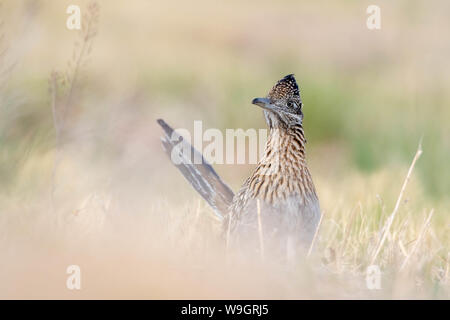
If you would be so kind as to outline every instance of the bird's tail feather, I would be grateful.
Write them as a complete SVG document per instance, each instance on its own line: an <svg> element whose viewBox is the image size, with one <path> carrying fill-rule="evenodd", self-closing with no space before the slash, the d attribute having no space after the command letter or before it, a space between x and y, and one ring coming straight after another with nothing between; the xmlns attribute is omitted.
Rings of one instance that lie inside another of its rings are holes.
<svg viewBox="0 0 450 320"><path fill-rule="evenodd" d="M161 139L164 150L174 164L193 187L207 202L211 206L218 217L223 219L227 214L234 195L233 191L223 182L212 167L194 147L186 141L163 120L158 118L157 122L164 129L164 134Z"/></svg>

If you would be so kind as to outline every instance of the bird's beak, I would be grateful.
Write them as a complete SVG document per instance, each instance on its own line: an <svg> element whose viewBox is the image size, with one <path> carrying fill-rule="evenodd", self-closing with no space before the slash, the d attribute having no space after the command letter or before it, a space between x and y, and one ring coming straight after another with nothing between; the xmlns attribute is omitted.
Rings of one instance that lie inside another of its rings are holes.
<svg viewBox="0 0 450 320"><path fill-rule="evenodd" d="M272 111L275 109L268 98L256 98L252 100L252 104L256 105L264 109Z"/></svg>

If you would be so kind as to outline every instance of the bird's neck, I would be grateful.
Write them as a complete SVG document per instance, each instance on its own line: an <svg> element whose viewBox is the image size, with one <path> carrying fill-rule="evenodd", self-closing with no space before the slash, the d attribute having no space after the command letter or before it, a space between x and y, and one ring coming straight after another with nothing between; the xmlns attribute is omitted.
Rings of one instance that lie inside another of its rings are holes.
<svg viewBox="0 0 450 320"><path fill-rule="evenodd" d="M301 167L306 166L306 162L305 149L306 141L303 128L300 124L295 126L285 127L279 127L271 128L269 134L264 153L260 163L267 164L280 164L280 171L287 167Z"/></svg>
<svg viewBox="0 0 450 320"><path fill-rule="evenodd" d="M308 169L306 164L305 149L306 140L304 136L303 128L300 125L287 128L271 128L266 146L265 152L253 174L248 181L248 186L253 198L262 197L266 202L271 202L281 198L285 199L294 195L298 195L305 199L315 199L316 195L314 186Z"/></svg>

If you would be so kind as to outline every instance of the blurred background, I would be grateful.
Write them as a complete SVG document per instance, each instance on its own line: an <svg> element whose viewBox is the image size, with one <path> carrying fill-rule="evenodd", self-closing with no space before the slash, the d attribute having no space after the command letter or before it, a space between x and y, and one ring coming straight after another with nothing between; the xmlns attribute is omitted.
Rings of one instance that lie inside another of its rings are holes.
<svg viewBox="0 0 450 320"><path fill-rule="evenodd" d="M76 243L85 249L103 232L97 226L114 225L107 231L118 237L112 246L100 241L100 247L109 250L128 241L133 248L140 241L144 253L149 243L145 238L166 223L170 216L207 216L208 209L167 159L160 146L161 131L155 121L162 117L174 127L193 130L193 120L203 120L203 128L266 128L262 112L249 103L255 97L264 96L276 81L287 74L294 73L299 83L304 105L308 160L324 211L346 217L360 204L378 217L385 217L391 212L409 166L421 139L424 152L415 169L402 210L405 214L420 217L434 207L434 234L440 243L435 252L444 273L448 265L450 184L450 40L450 3L444 0L424 1L259 1L105 1L59 0L2 0L0 6L0 224L4 260L11 263L0 268L0 278L10 284L0 295L6 297L66 297L57 286L45 294L16 284L9 275L18 265L33 266L34 270L48 270L47 264L64 265L66 249ZM219 174L236 190L250 173L253 165L215 165ZM79 5L83 16L83 29L79 31L66 28L67 7L72 4ZM381 7L381 30L368 30L366 8L373 3ZM91 212L78 230L66 221L80 220L86 210ZM153 297L173 297L172 292L161 285ZM29 281L33 271L19 272L21 281ZM107 289L93 292L90 297L111 293ZM161 246L162 238L153 238L155 247ZM35 257L44 250L47 260ZM177 289L180 297L191 297Z"/></svg>

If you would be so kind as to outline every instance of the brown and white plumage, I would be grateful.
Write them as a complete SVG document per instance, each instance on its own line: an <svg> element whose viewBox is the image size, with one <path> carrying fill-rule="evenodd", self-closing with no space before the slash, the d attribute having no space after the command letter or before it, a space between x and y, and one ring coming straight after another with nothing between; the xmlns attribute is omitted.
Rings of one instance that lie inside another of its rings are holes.
<svg viewBox="0 0 450 320"><path fill-rule="evenodd" d="M276 250L290 245L296 248L306 247L310 244L320 218L320 208L314 185L306 161L305 149L306 141L303 128L303 120L302 103L299 90L294 75L288 75L282 79L272 88L267 97L254 99L253 103L261 106L264 110L266 121L270 130L264 154L253 173L246 181L243 186L234 198L231 208L231 214L227 216L232 235L235 234L237 239L245 239L240 243L255 240L257 236L257 207L256 200L260 201L264 235Z"/></svg>
<svg viewBox="0 0 450 320"><path fill-rule="evenodd" d="M233 241L246 246L255 247L255 243L262 239L259 239L257 203L259 200L260 208L260 218L262 222L262 231L266 245L270 251L277 252L310 246L311 242L320 217L320 210L319 203L311 176L306 163L305 147L306 143L303 127L303 120L302 103L298 86L293 75L288 75L276 83L269 93L266 98L255 98L252 103L263 108L266 121L270 131L264 154L253 173L245 182L237 194L230 198L229 188L223 182L214 171L210 165L205 162L201 165L185 164L180 169L183 174L194 187L223 218L223 226L225 233L231 237ZM166 137L162 140L167 149L173 146L168 134L168 129L165 129ZM211 175L212 179L198 173L202 170L215 173ZM214 199L220 199L221 207L219 211ZM168 125L159 121L163 128ZM222 194L225 189L227 194Z"/></svg>

